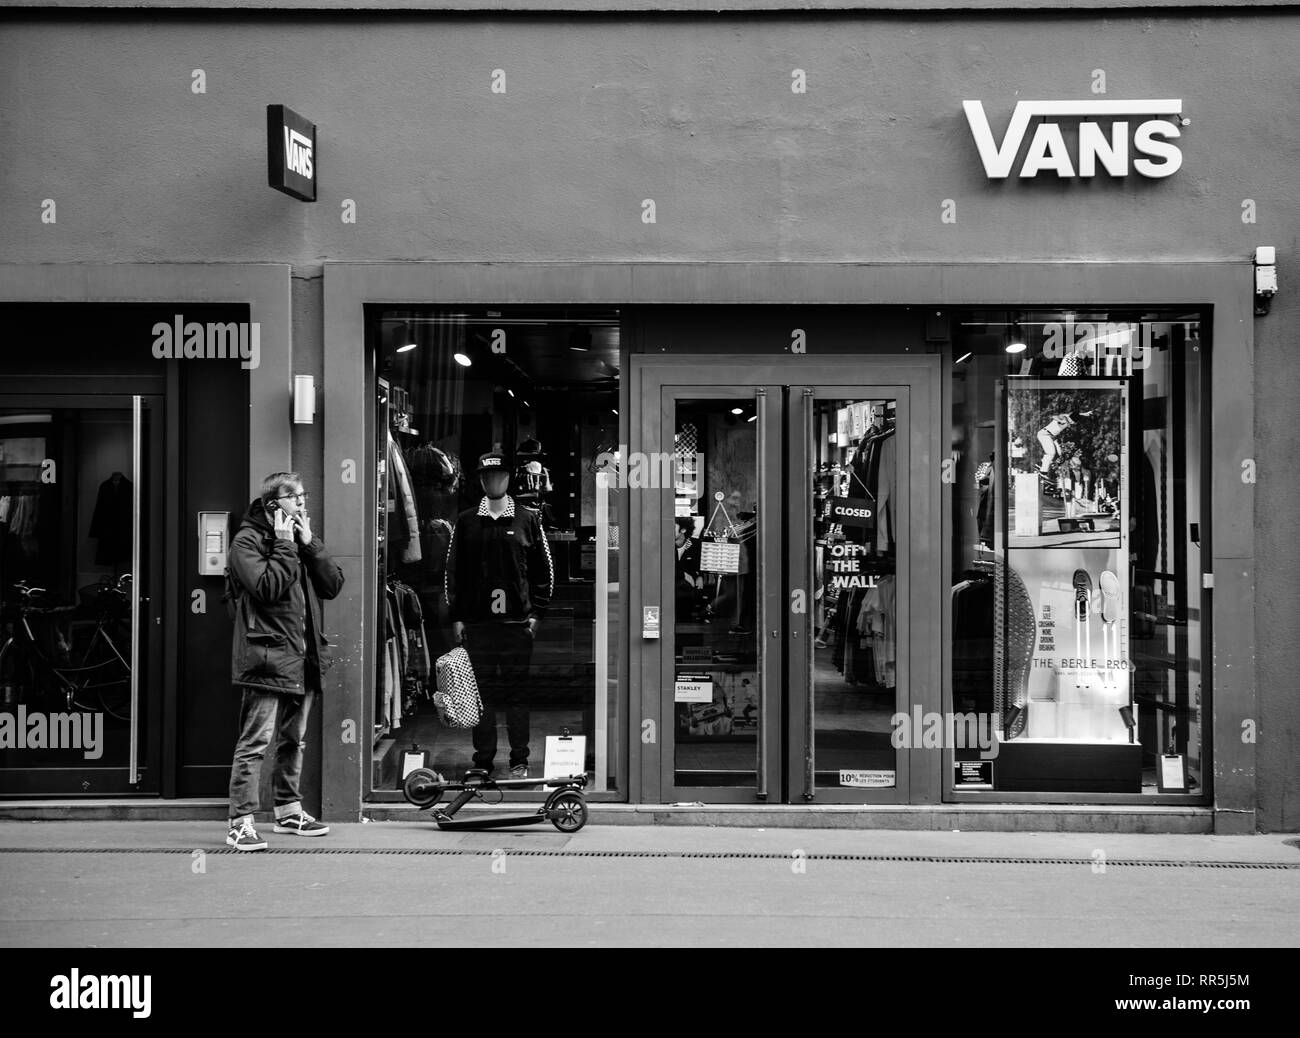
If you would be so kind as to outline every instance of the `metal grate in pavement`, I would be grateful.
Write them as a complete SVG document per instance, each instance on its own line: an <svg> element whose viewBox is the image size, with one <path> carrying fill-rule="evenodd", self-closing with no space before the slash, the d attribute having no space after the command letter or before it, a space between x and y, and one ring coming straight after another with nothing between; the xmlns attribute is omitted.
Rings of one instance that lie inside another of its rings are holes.
<svg viewBox="0 0 1300 1038"><path fill-rule="evenodd" d="M516 857L612 859L622 858L791 861L796 855L776 852L570 850L534 849L503 846L497 848L271 848L258 852L240 852L231 847L199 848L209 854L416 856L489 856L499 850ZM1094 866L1099 862L1092 858L1059 858L988 856L892 855L813 853L798 855L802 860L897 863L1049 865ZM1300 870L1300 863L1187 860L1147 860L1106 858L1105 866L1151 868L1189 868L1275 870ZM0 854L191 854L195 848L168 848L164 847L38 848L0 847Z"/></svg>

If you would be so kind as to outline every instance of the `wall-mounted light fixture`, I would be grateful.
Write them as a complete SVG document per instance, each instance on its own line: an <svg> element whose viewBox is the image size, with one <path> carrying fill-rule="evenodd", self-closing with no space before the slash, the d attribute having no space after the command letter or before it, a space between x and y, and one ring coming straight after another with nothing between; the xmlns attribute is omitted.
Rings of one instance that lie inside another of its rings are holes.
<svg viewBox="0 0 1300 1038"><path fill-rule="evenodd" d="M295 375L293 385L293 423L298 424L312 424L314 420L315 408L315 396L314 375Z"/></svg>
<svg viewBox="0 0 1300 1038"><path fill-rule="evenodd" d="M1260 316L1269 314L1272 298L1278 287L1278 279L1276 263L1276 251L1274 246L1259 246L1255 252L1255 315Z"/></svg>

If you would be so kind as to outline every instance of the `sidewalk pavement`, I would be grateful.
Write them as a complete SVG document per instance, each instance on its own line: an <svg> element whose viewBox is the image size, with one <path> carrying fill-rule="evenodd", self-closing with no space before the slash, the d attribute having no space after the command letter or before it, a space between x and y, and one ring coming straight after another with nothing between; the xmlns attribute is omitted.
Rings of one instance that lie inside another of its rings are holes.
<svg viewBox="0 0 1300 1038"><path fill-rule="evenodd" d="M798 829L665 826L589 825L575 835L560 834L548 824L475 832L442 832L430 821L332 823L329 836L312 840L272 834L270 822L257 825L270 844L268 851L318 852L402 851L407 853L488 852L496 848L582 855L755 855L789 857L801 850L806 856L913 857L1095 861L1099 850L1107 861L1278 864L1300 868L1300 834L1237 836L1042 832L979 832L895 830ZM197 849L226 851L224 822L191 821L0 821L0 851L129 851L189 852Z"/></svg>
<svg viewBox="0 0 1300 1038"><path fill-rule="evenodd" d="M511 831L441 832L429 821L332 824L330 835L312 840L259 828L271 847L267 852L237 853L225 845L225 824L202 821L0 821L0 947L359 947L394 950L427 947L955 947L1295 947L1300 941L1300 837L780 829L719 827L592 825L567 836L544 824Z"/></svg>

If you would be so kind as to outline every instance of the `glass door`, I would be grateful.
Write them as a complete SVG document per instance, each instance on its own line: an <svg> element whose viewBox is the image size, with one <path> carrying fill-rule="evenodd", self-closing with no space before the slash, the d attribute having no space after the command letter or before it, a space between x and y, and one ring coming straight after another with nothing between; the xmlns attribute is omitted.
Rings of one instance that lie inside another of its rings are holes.
<svg viewBox="0 0 1300 1038"><path fill-rule="evenodd" d="M898 717L910 712L912 679L909 657L912 635L907 606L909 601L910 393L907 386L802 386L789 388L788 450L792 475L786 502L787 578L795 604L805 608L791 614L787 767L792 802L907 801L909 781L907 741L899 739Z"/></svg>
<svg viewBox="0 0 1300 1038"><path fill-rule="evenodd" d="M661 598L665 614L662 664L669 695L664 717L670 732L666 762L674 799L714 802L749 802L780 798L780 678L784 644L781 614L781 386L744 387L664 387L662 404L666 426L659 453L645 460L664 485L660 497Z"/></svg>
<svg viewBox="0 0 1300 1038"><path fill-rule="evenodd" d="M161 704L156 681L162 651L161 619L154 604L161 602L161 497L153 484L162 472L162 399L142 396L0 397L0 793L15 795L106 795L159 790Z"/></svg>
<svg viewBox="0 0 1300 1038"><path fill-rule="evenodd" d="M659 792L664 802L747 803L898 803L939 799L942 755L913 735L913 714L940 710L941 638L939 600L937 431L930 420L938 413L937 362L784 361L756 358L698 358L689 367L648 358L637 374L657 409L642 416L640 462L655 479L629 483L633 518L641 523L642 577L639 608L660 609L662 624L642 624L643 702L657 690Z"/></svg>

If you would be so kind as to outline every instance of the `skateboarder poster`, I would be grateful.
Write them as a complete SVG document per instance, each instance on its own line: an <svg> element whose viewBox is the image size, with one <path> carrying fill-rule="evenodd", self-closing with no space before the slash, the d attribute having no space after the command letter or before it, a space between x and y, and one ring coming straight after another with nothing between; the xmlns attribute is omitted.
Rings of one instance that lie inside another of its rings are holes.
<svg viewBox="0 0 1300 1038"><path fill-rule="evenodd" d="M1007 510L1007 544L1011 547L1119 547L1128 519L1127 385L1123 382L1091 379L1012 380L1006 389L1004 417L1005 443L1004 463Z"/></svg>

